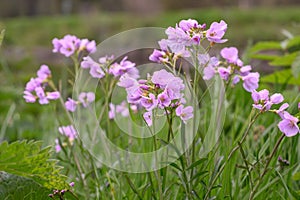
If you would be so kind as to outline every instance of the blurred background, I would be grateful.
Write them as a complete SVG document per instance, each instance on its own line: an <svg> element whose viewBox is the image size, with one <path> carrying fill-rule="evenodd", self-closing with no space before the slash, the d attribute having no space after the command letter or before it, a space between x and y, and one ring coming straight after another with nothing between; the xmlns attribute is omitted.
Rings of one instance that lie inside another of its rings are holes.
<svg viewBox="0 0 300 200"><path fill-rule="evenodd" d="M289 34L300 34L300 0L294 0L183 0L50 0L0 0L0 31L5 29L5 36L0 51L0 121L1 125L0 138L5 135L11 140L19 138L31 138L41 134L36 132L50 133L57 130L53 124L46 121L53 121L54 115L40 115L50 110L52 106L45 106L41 109L39 105L26 104L22 98L22 92L27 81L34 75L41 64L47 64L54 71L59 72L59 79L66 81L67 71L65 67L68 63L62 56L52 53L52 39L56 37L60 38L67 34L73 34L81 38L88 38L98 43L115 34L133 28L150 26L163 27L173 26L181 19L193 18L208 25L214 21L225 20L228 24L228 30L225 36L229 41L222 46L237 46L241 51L240 56L256 42L261 41L283 40ZM257 71L268 72L264 68L265 63L251 60L245 54L244 58L246 62L251 62Z"/></svg>

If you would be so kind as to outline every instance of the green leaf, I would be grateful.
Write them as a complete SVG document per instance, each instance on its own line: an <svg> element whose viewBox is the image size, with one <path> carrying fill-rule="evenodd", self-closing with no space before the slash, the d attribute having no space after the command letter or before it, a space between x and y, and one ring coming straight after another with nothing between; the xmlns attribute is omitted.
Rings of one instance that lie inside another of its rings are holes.
<svg viewBox="0 0 300 200"><path fill-rule="evenodd" d="M292 72L295 78L299 78L298 77L300 73L300 52L298 52L296 57L294 61L291 66Z"/></svg>
<svg viewBox="0 0 300 200"><path fill-rule="evenodd" d="M250 53L253 53L265 50L281 50L281 47L280 42L272 41L266 41L264 42L260 42L256 44L251 48L250 49Z"/></svg>
<svg viewBox="0 0 300 200"><path fill-rule="evenodd" d="M269 64L273 66L291 66L295 59L298 53L299 52L295 52L293 53L284 55L275 59L271 62Z"/></svg>
<svg viewBox="0 0 300 200"><path fill-rule="evenodd" d="M31 179L18 176L14 175L4 172L0 172L0 199L11 200L18 200L22 199L23 200L42 199L46 199L50 198L48 196L51 192L52 191L48 189L44 187L43 187Z"/></svg>
<svg viewBox="0 0 300 200"><path fill-rule="evenodd" d="M250 56L252 57L250 58L262 60L271 61L280 57L281 56L276 55L262 54L254 54Z"/></svg>
<svg viewBox="0 0 300 200"><path fill-rule="evenodd" d="M51 146L43 149L41 148L42 144L41 142L37 142L29 141L30 142L22 141L19 141L9 144L6 142L0 143L0 171L4 171L15 175L24 177L29 178L40 184L42 186L49 189L68 189L69 185L66 183L67 177L60 173L62 168L57 165L57 160L50 159L51 153Z"/></svg>
<svg viewBox="0 0 300 200"><path fill-rule="evenodd" d="M287 84L296 85L300 85L300 79L295 78L292 73L290 69L286 69L286 70L277 71L269 75L265 76L261 78L261 82L270 83Z"/></svg>
<svg viewBox="0 0 300 200"><path fill-rule="evenodd" d="M299 51L300 49L300 36L297 36L293 38L288 41L287 46L288 51L291 52Z"/></svg>
<svg viewBox="0 0 300 200"><path fill-rule="evenodd" d="M2 30L0 34L0 47L1 47L3 39L4 39L5 31L6 30Z"/></svg>
<svg viewBox="0 0 300 200"><path fill-rule="evenodd" d="M300 172L296 172L292 177L293 180L295 181L299 181L300 179Z"/></svg>
<svg viewBox="0 0 300 200"><path fill-rule="evenodd" d="M197 166L207 160L207 158L202 158L198 160L191 164L187 169L188 170L193 168Z"/></svg>

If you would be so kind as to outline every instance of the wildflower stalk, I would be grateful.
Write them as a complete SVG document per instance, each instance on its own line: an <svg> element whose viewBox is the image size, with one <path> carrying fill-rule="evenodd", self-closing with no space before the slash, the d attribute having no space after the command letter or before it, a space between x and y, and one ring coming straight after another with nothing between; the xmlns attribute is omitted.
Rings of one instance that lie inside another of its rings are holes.
<svg viewBox="0 0 300 200"><path fill-rule="evenodd" d="M227 164L234 154L241 146L244 143L247 136L248 135L251 128L258 117L261 113L262 112L258 112L253 118L248 125L248 126L244 133L242 137L238 142L238 145L233 148L230 152L227 158L223 164L220 168L218 172L211 182L210 186L208 187L207 192L204 198L204 200L208 199L211 191L212 190L215 183L222 173L225 168L226 164Z"/></svg>
<svg viewBox="0 0 300 200"><path fill-rule="evenodd" d="M258 179L258 181L254 187L250 194L249 200L253 200L255 196L255 194L262 181L264 176L265 176L268 171L268 168L271 162L271 161L275 154L280 144L283 140L285 138L285 134L282 134L280 138L278 140L270 155L264 168L262 174L261 173Z"/></svg>

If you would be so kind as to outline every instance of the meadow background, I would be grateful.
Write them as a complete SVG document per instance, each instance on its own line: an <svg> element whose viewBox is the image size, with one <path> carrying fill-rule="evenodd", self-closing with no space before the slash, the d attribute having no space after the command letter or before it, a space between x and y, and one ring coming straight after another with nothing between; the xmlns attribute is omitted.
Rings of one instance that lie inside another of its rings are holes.
<svg viewBox="0 0 300 200"><path fill-rule="evenodd" d="M267 62L251 58L249 51L253 45L260 41L280 41L285 39L288 32L294 35L300 35L300 4L296 1L267 0L263 1L248 0L232 1L199 1L192 0L183 2L167 0L161 1L133 1L128 0L76 1L57 1L29 0L17 1L0 1L0 30L5 29L5 36L0 51L0 142L5 140L10 142L20 139L44 140L44 145L53 145L55 137L59 134L57 130L58 125L52 105L43 106L32 104L26 104L22 96L25 84L35 73L41 64L47 64L52 69L53 74L58 73L63 85L67 84L68 72L65 68L71 63L59 55L53 54L51 40L56 37L60 38L67 34L73 34L79 37L93 39L98 43L115 34L129 29L141 27L165 27L172 26L182 19L192 18L209 25L213 21L225 20L228 25L228 30L225 36L230 41L218 47L231 46L237 46L245 62L252 64L253 68L264 76L282 69L280 66L275 68L271 66ZM222 152L229 153L226 147L231 145L245 127L244 123L251 109L252 99L239 85L234 92L229 95L231 108L227 112L227 116L224 128L224 134L221 138L219 149L216 157L223 157ZM299 188L299 181L292 179L292 175L299 170L298 164L300 159L299 146L299 136L286 141L280 155L289 160L291 168L283 172L283 178L276 177L273 182L265 183L265 190L261 191L263 199L277 198L282 191L282 198L296 195ZM276 133L275 127L278 120L273 115L268 115L258 120L249 139L246 143L247 153L253 160L262 155L268 155L277 140L269 136ZM299 94L300 85L292 85L262 82L260 88L266 87L273 92L282 92L288 102L293 105L294 111ZM223 183L231 182L231 179L238 179L245 175L243 171L231 176L232 172L229 166ZM231 191L238 196L239 191L237 185L226 185L224 193ZM232 160L232 168L236 167L234 163L239 162L237 157ZM270 185L274 185L272 192L268 197ZM273 174L268 178L272 179Z"/></svg>

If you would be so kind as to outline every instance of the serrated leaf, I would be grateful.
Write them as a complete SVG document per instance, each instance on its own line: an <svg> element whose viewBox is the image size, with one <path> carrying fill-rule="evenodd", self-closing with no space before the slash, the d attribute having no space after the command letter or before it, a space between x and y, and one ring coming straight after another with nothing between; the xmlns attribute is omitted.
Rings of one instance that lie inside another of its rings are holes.
<svg viewBox="0 0 300 200"><path fill-rule="evenodd" d="M44 187L43 187L31 179L19 176L18 176L4 172L0 172L0 199L14 200L18 200L22 199L23 200L42 199L46 199L50 198L48 196L51 192L52 191L48 189Z"/></svg>
<svg viewBox="0 0 300 200"><path fill-rule="evenodd" d="M300 73L300 52L298 52L296 57L294 61L291 66L292 74L293 74L295 78L299 78L298 77Z"/></svg>
<svg viewBox="0 0 300 200"><path fill-rule="evenodd" d="M290 69L285 69L287 70L283 70L277 71L269 75L265 76L261 78L261 82L270 83L285 84L296 85L300 85L300 79L295 78L292 73Z"/></svg>
<svg viewBox="0 0 300 200"><path fill-rule="evenodd" d="M5 31L6 30L2 30L0 34L0 47L1 47L3 39L4 39Z"/></svg>
<svg viewBox="0 0 300 200"><path fill-rule="evenodd" d="M281 50L281 47L280 42L272 41L268 41L264 42L259 42L256 44L251 48L250 49L250 53L253 53L265 50Z"/></svg>
<svg viewBox="0 0 300 200"><path fill-rule="evenodd" d="M51 147L41 148L42 144L41 142L37 142L29 141L30 142L22 141L19 141L9 144L6 142L0 143L0 171L3 171L19 176L30 178L44 187L50 189L68 189L69 187L66 181L67 177L66 177L60 173L62 168L57 165L57 160L50 159L51 153Z"/></svg>
<svg viewBox="0 0 300 200"><path fill-rule="evenodd" d="M293 53L284 55L275 59L271 62L269 64L273 66L281 66L286 67L291 66L295 59L298 53L296 52Z"/></svg>

